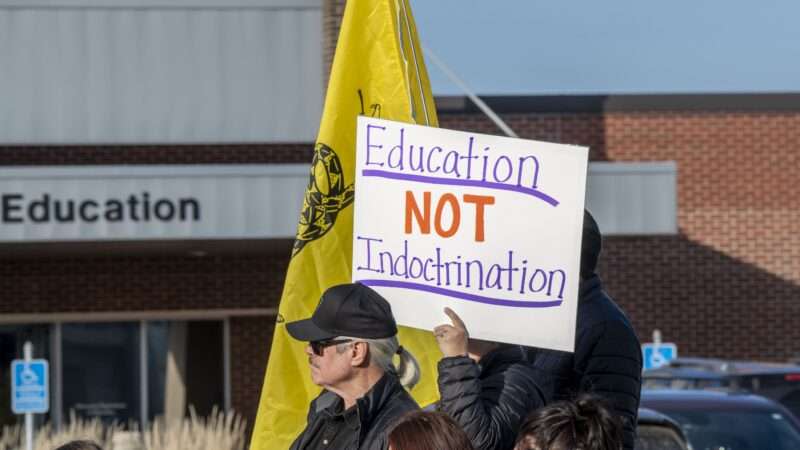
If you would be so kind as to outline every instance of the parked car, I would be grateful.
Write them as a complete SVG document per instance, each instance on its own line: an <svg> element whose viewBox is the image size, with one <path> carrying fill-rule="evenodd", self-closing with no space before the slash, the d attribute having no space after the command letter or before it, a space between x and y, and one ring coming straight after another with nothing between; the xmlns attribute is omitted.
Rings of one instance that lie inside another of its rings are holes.
<svg viewBox="0 0 800 450"><path fill-rule="evenodd" d="M776 402L761 396L742 392L735 393L705 390L668 390L643 390L641 406L658 412L667 416L677 422L684 433L692 450L800 450L800 422L785 408Z"/></svg>
<svg viewBox="0 0 800 450"><path fill-rule="evenodd" d="M635 443L635 450L687 450L687 440L678 423L667 416L651 409L644 408L640 408L638 414L637 437Z"/></svg>
<svg viewBox="0 0 800 450"><path fill-rule="evenodd" d="M800 418L800 365L746 361L733 361L704 358L677 358L664 367L645 371L643 375L643 389L667 388L672 389L708 389L745 390L774 400L782 404L798 418Z"/></svg>

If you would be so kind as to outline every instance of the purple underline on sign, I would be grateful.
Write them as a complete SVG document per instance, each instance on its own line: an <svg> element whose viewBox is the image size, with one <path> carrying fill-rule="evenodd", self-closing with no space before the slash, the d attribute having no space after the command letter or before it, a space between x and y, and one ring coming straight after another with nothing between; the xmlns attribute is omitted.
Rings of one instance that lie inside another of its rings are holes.
<svg viewBox="0 0 800 450"><path fill-rule="evenodd" d="M363 176L388 178L389 179L404 180L432 184L446 185L469 186L479 187L517 192L535 197L555 207L559 204L559 201L548 195L536 189L513 185L509 185L501 183L473 180L456 179L432 177L399 173L373 169L365 169L361 172Z"/></svg>
<svg viewBox="0 0 800 450"><path fill-rule="evenodd" d="M500 306L504 306L526 308L541 308L556 307L562 304L563 300L547 301L525 301L498 299L471 294L417 283L390 280L369 279L356 281L368 286L387 287L408 289L428 292L475 302Z"/></svg>

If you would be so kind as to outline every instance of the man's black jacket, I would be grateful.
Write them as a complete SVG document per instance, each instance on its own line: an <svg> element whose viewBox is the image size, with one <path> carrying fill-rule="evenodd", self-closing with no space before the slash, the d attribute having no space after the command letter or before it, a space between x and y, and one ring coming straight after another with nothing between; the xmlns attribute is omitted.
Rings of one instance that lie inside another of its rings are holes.
<svg viewBox="0 0 800 450"><path fill-rule="evenodd" d="M526 361L527 355L521 346L503 346L488 353L477 363L465 356L443 358L438 365L439 375L438 382L441 399L438 408L453 418L464 430L472 442L476 450L491 449L503 450L513 448L516 435L522 422L530 412L544 405L543 395L535 383L532 369Z"/></svg>
<svg viewBox="0 0 800 450"><path fill-rule="evenodd" d="M624 421L624 449L629 450L633 449L641 386L642 357L640 343L626 316L603 290L601 280L596 274L581 282L577 315L575 353L570 353L540 349L531 349L531 356L536 374L536 382L542 389L548 402L569 399L582 392L594 393L608 401Z"/></svg>
<svg viewBox="0 0 800 450"><path fill-rule="evenodd" d="M358 413L358 424L355 429L348 429L342 431L352 434L345 445L335 450L386 450L388 446L387 434L391 425L401 416L409 411L419 409L416 403L402 386L395 375L387 373L362 397L357 400L355 407ZM334 416L341 413L343 400L337 395L328 391L323 391L316 399L311 402L307 419L307 428L297 437L290 450L313 450L308 446L316 440L317 435L323 431L327 422Z"/></svg>

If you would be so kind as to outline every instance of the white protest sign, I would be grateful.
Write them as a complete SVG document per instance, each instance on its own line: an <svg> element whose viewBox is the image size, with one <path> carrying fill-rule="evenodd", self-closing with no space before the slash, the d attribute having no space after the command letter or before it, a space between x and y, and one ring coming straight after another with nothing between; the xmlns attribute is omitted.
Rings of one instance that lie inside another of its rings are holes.
<svg viewBox="0 0 800 450"><path fill-rule="evenodd" d="M588 148L440 129L364 117L358 118L353 253L353 280L370 286L389 300L398 324L430 330L437 325L450 322L443 310L446 305L462 317L472 338L573 351L579 279L580 253Z"/></svg>

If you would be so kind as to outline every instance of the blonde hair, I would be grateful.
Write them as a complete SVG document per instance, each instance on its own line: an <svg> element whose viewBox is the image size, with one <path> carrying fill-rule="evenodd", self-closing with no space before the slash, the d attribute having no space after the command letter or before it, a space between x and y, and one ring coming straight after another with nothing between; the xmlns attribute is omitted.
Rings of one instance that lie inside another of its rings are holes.
<svg viewBox="0 0 800 450"><path fill-rule="evenodd" d="M336 339L349 339L353 341L362 341L369 344L370 352L370 363L379 367L385 372L391 373L397 376L401 384L408 390L412 389L418 382L420 378L420 369L419 364L415 357L407 350L401 347L397 336L393 336L388 338L374 339L370 339L342 336ZM399 361L397 365L394 364L394 357L399 356ZM342 347L348 343L343 343Z"/></svg>

